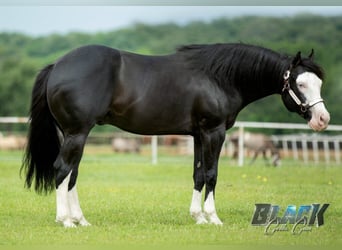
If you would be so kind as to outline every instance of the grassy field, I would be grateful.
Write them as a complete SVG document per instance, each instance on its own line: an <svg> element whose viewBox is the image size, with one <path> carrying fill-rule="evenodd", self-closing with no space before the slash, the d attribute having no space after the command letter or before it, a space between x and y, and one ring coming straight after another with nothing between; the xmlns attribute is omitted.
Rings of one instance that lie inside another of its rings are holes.
<svg viewBox="0 0 342 250"><path fill-rule="evenodd" d="M192 191L192 156L160 156L158 165L151 165L149 155L132 155L116 154L87 146L81 165L78 186L79 196L84 214L92 226L67 229L54 222L55 212L55 194L40 196L23 188L23 181L19 176L22 152L0 152L0 245L28 246L56 246L65 245L94 246L98 245L107 246L118 245L141 246L215 246L224 249L228 246L291 246L322 247L342 245L342 191L341 187L342 171L341 166L312 166L285 160L280 168L266 167L261 159L253 166L238 167L229 158L221 158L218 184L216 190L217 212L224 224L223 226L207 225L196 225L189 215L189 208ZM324 216L325 224L321 227L313 227L311 232L305 232L300 235L293 235L289 232L278 232L271 236L264 235L264 227L256 227L250 225L255 203L269 203L281 205L280 215L282 215L287 205L292 204L297 206L314 203L331 203Z"/></svg>

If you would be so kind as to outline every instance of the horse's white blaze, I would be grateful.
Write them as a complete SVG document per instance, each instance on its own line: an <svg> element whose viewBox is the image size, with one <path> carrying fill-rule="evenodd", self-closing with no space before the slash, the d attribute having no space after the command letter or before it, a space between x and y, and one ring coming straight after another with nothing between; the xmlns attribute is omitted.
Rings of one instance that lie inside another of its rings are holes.
<svg viewBox="0 0 342 250"><path fill-rule="evenodd" d="M317 100L321 99L321 93L322 80L313 73L309 72L304 72L298 76L296 80L298 88L306 98L306 102L313 102ZM312 115L310 122L309 120L309 125L313 130L317 131L321 131L327 127L330 120L330 115L326 109L325 104L321 102L310 108Z"/></svg>
<svg viewBox="0 0 342 250"><path fill-rule="evenodd" d="M204 211L206 215L209 220L210 223L217 225L221 225L223 224L221 220L218 217L216 211L214 197L213 192L209 192L207 198L204 203Z"/></svg>
<svg viewBox="0 0 342 250"><path fill-rule="evenodd" d="M191 215L195 220L197 224L203 224L208 223L208 222L204 216L201 205L202 197L202 193L194 189L193 192L191 204L190 209L190 213Z"/></svg>
<svg viewBox="0 0 342 250"><path fill-rule="evenodd" d="M75 227L75 225L72 220L70 211L68 192L68 186L70 179L71 174L72 170L58 187L56 190L56 209L57 207L56 216L56 221L58 222L62 222L65 227Z"/></svg>

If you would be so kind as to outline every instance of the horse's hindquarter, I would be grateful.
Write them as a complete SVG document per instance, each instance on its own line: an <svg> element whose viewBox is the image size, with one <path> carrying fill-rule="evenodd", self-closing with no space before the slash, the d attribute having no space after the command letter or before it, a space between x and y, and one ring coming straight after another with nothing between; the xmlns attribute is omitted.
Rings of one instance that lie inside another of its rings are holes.
<svg viewBox="0 0 342 250"><path fill-rule="evenodd" d="M79 129L78 125L90 127L96 124L99 118L105 115L111 102L115 78L120 67L120 56L119 51L103 46L85 46L72 51L57 61L50 75L47 85L47 96L50 109L56 120L63 129Z"/></svg>

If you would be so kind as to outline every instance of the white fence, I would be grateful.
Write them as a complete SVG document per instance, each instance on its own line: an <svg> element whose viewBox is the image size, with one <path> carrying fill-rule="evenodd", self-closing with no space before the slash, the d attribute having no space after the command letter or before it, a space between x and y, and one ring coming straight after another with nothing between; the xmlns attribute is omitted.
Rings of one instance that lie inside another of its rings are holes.
<svg viewBox="0 0 342 250"><path fill-rule="evenodd" d="M279 145L286 156L291 156L297 160L302 159L306 163L312 161L316 163L320 162L323 158L326 163L330 163L333 161L339 165L341 161L341 152L342 134L333 136L323 135L311 132L307 134L283 135L276 135L272 136L272 140ZM239 129L239 141L238 145L239 149L238 161L238 165L242 166L244 162L244 156L243 135L245 128L253 128L295 130L293 129L302 130L312 130L306 124L288 123L253 122L243 122L237 121L234 126L234 127ZM11 124L24 123L28 123L28 118L24 117L0 117L0 123ZM152 136L151 145L152 159L152 163L155 164L158 162L158 140L157 136ZM326 131L331 131L342 132L342 125L329 125ZM188 150L192 151L192 139L188 136ZM323 156L321 156L321 152L323 152Z"/></svg>
<svg viewBox="0 0 342 250"><path fill-rule="evenodd" d="M284 156L291 157L291 156L296 160L302 159L306 165L311 162L317 164L323 160L325 163L329 164L334 161L336 164L340 164L341 160L341 151L342 135L336 135L334 136L322 135L314 133L312 134L308 134L278 135L273 135L272 139L282 150ZM321 151L323 154L322 156Z"/></svg>
<svg viewBox="0 0 342 250"><path fill-rule="evenodd" d="M9 124L13 123L11 124L22 123L26 123L28 122L28 118L26 117L0 117L0 124L3 123Z"/></svg>
<svg viewBox="0 0 342 250"><path fill-rule="evenodd" d="M302 134L279 136L272 136L272 140L277 144L281 143L281 146L286 155L289 155L289 149L293 150L292 151L293 158L299 160L299 147L301 150L304 162L307 163L309 162L309 149L312 150L313 159L316 164L320 161L319 147L321 143L323 146L324 158L326 163L330 163L331 158L330 155L331 150L335 151L334 152L334 158L336 163L340 163L340 145L342 141L342 136L326 136L311 132L310 134ZM239 129L239 148L238 165L242 167L244 160L243 134L245 128L253 128L276 129L287 129L294 130L292 129L303 130L312 130L309 126L305 124L288 123L252 122L236 122L234 126ZM326 131L342 131L342 125L329 125ZM309 143L312 147L308 148Z"/></svg>

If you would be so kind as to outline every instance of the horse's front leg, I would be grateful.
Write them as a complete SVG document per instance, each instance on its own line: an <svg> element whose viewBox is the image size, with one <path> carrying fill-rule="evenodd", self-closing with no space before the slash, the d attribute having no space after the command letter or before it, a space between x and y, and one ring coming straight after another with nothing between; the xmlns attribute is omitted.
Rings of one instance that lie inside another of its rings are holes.
<svg viewBox="0 0 342 250"><path fill-rule="evenodd" d="M190 215L193 217L197 224L204 224L208 223L208 222L202 210L202 190L205 183L205 178L204 165L202 161L203 155L202 145L199 134L198 136L194 136L194 168L193 175L194 187L193 192L190 209Z"/></svg>
<svg viewBox="0 0 342 250"><path fill-rule="evenodd" d="M222 145L225 139L225 126L221 126L213 130L205 131L202 133L203 153L203 158L205 173L205 182L206 186L204 206L204 212L210 224L222 225L223 224L217 215L215 205L215 189L217 180L218 168L218 161Z"/></svg>

